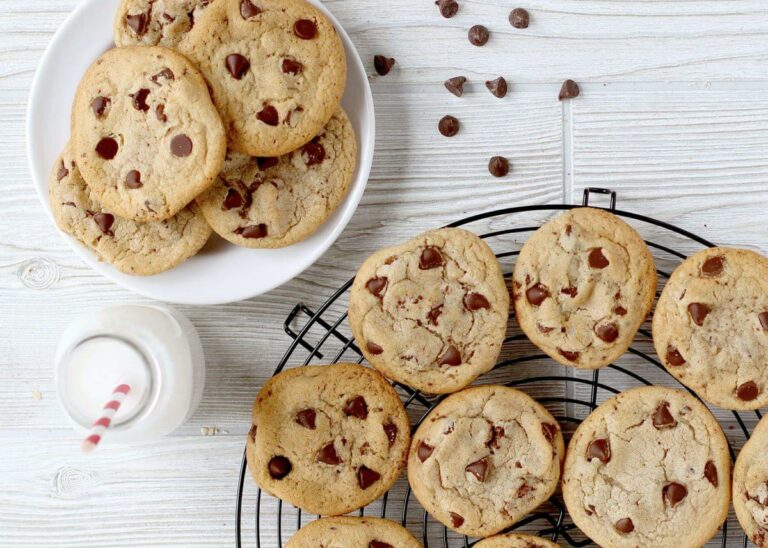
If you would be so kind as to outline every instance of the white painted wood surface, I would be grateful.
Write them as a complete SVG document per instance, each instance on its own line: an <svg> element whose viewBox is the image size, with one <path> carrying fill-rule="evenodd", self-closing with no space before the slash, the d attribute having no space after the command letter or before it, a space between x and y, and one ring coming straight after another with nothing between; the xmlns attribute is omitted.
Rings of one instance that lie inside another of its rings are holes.
<svg viewBox="0 0 768 548"><path fill-rule="evenodd" d="M316 306L351 275L366 254L426 229L495 207L579 201L584 186L604 186L619 191L619 207L671 222L711 240L768 252L768 71L768 4L763 0L525 0L533 19L529 30L514 30L507 21L511 0L459 0L462 10L451 20L441 18L431 0L329 0L325 2L347 29L369 68L374 53L396 57L396 70L386 77L372 76L378 127L376 157L367 192L348 229L329 253L299 278L264 297L223 307L183 308L201 332L208 362L207 389L198 413L180 431L160 444L128 449L106 448L84 458L56 403L51 362L57 337L73 316L108 302L143 302L87 268L58 236L39 205L29 178L24 149L25 102L34 69L53 32L76 4L76 0L0 0L0 369L0 546L229 546L234 543L234 489L252 400L290 340L282 331L282 321L297 301ZM485 169L489 156L508 155L514 166L509 177L494 180ZM462 133L449 141L436 132L437 119L449 112L462 120ZM443 89L442 80L460 73L471 78L465 98L454 98ZM512 90L503 101L490 96L482 82L500 74L508 78ZM493 35L485 48L469 46L465 33L472 24L486 24ZM556 101L559 84L567 77L580 82L583 95L567 104ZM544 361L486 379L522 378L530 371L563 372ZM657 382L669 382L663 374L628 355L622 362ZM509 358L532 350L528 343L514 343L507 352ZM275 546L274 520L267 522L264 545ZM605 374L614 386L631 386L625 376ZM681 242L651 229L643 233L677 245ZM537 397L559 391L558 385L532 389ZM253 490L249 485L246 513L254 509ZM216 436L201 436L203 427L218 427ZM391 508L402 499L402 479ZM408 520L419 533L416 513Z"/></svg>

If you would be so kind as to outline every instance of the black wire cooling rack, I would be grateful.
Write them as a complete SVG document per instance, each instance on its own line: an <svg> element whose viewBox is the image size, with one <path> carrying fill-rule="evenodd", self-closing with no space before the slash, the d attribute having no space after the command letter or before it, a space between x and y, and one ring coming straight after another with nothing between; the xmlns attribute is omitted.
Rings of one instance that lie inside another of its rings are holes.
<svg viewBox="0 0 768 548"><path fill-rule="evenodd" d="M654 355L648 321L644 325L627 354L606 368L587 372L557 365L530 343L511 321L498 366L478 380L523 388L555 414L567 438L588 413L603 401L624 389L637 385L663 384L680 387ZM346 322L350 279L314 311L301 303L296 305L285 321L283 328L292 341L276 368L275 375L285 368L316 363L363 362L364 358L356 345ZM236 546L279 547L297 530L317 517L290 506L262 491L248 478L246 458L244 452L238 482L236 512ZM506 208L476 215L451 223L452 227L464 226L477 233L494 249L507 279L511 277L515 259L526 235L532 233L552 214L578 206L559 204ZM664 283L676 265L691 253L714 244L690 232L650 217L616 209L616 193L607 189L586 188L582 206L590 205L591 194L602 195L608 199L608 210L632 223L644 237L656 260L660 282ZM359 515L374 515L400 522L423 541L424 546L468 547L475 543L465 536L457 535L429 516L412 496L405 478L400 478L393 488L377 501L358 511ZM580 547L593 545L572 523L558 492L544 505L515 525L512 529L537 534L561 544ZM761 417L760 412L742 414L712 408L728 436L731 458L749 436L750 429ZM429 396L395 383L415 428L442 398ZM747 547L748 540L731 513L718 536L706 546Z"/></svg>

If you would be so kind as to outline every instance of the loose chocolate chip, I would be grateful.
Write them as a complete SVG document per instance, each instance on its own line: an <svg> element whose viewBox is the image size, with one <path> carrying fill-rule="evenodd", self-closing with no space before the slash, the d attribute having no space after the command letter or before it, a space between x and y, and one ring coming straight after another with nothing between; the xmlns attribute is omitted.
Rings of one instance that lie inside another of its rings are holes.
<svg viewBox="0 0 768 548"><path fill-rule="evenodd" d="M447 90L451 93L458 97L462 97L464 92L463 87L467 80L467 78L463 76L458 76L446 80L444 84Z"/></svg>
<svg viewBox="0 0 768 548"><path fill-rule="evenodd" d="M258 239L266 237L268 234L268 229L267 225L262 223L257 225L251 225L237 228L234 232L235 234L247 239Z"/></svg>
<svg viewBox="0 0 768 548"><path fill-rule="evenodd" d="M285 456L275 456L268 462L268 472L272 478L278 480L282 479L290 473L292 469L292 464Z"/></svg>
<svg viewBox="0 0 768 548"><path fill-rule="evenodd" d="M719 276L723 272L724 264L724 258L721 256L715 256L707 259L703 264L701 268L702 273L706 276L712 277Z"/></svg>
<svg viewBox="0 0 768 548"><path fill-rule="evenodd" d="M275 166L279 164L279 158L275 157L261 157L257 159L258 168L262 171L264 171Z"/></svg>
<svg viewBox="0 0 768 548"><path fill-rule="evenodd" d="M760 322L762 329L768 331L768 311L765 311L758 314L758 318Z"/></svg>
<svg viewBox="0 0 768 548"><path fill-rule="evenodd" d="M368 406L363 396L357 396L347 401L343 411L348 416L353 416L359 419L366 419L368 415Z"/></svg>
<svg viewBox="0 0 768 548"><path fill-rule="evenodd" d="M757 385L754 381L749 381L742 384L737 388L737 396L743 401L751 401L755 400L758 396L760 391Z"/></svg>
<svg viewBox="0 0 768 548"><path fill-rule="evenodd" d="M422 441L419 446L417 450L417 455L419 459L422 463L426 461L432 454L434 450L434 447L429 445Z"/></svg>
<svg viewBox="0 0 768 548"><path fill-rule="evenodd" d="M438 359L438 365L459 366L462 362L462 358L460 353L458 349L454 346L450 345Z"/></svg>
<svg viewBox="0 0 768 548"><path fill-rule="evenodd" d="M511 11L509 17L509 21L511 25L515 28L519 29L523 29L528 28L530 20L530 16L527 10L520 8L516 8Z"/></svg>
<svg viewBox="0 0 768 548"><path fill-rule="evenodd" d="M604 463L608 463L611 458L611 449L609 440L600 438L594 440L588 445L586 455L587 460L597 459Z"/></svg>
<svg viewBox="0 0 768 548"><path fill-rule="evenodd" d="M423 250L420 256L419 263L419 268L422 270L427 270L440 267L444 265L444 259L438 248L431 246L426 246Z"/></svg>
<svg viewBox="0 0 768 548"><path fill-rule="evenodd" d="M486 458L484 458L469 464L465 467L465 471L472 474L479 482L485 482L487 476L488 466L488 462Z"/></svg>
<svg viewBox="0 0 768 548"><path fill-rule="evenodd" d="M390 544L377 540L373 540L369 542L368 548L392 548L394 547Z"/></svg>
<svg viewBox="0 0 768 548"><path fill-rule="evenodd" d="M155 112L157 120L161 122L167 122L167 117L164 111L165 106L162 104L156 106Z"/></svg>
<svg viewBox="0 0 768 548"><path fill-rule="evenodd" d="M112 160L116 155L118 151L118 144L116 140L109 137L105 137L100 140L97 145L95 149L96 153L102 158L106 160Z"/></svg>
<svg viewBox="0 0 768 548"><path fill-rule="evenodd" d="M543 284L537 283L526 290L526 298L531 305L535 306L539 306L544 300L550 296L549 290Z"/></svg>
<svg viewBox="0 0 768 548"><path fill-rule="evenodd" d="M490 303L486 297L479 293L471 293L466 295L463 302L466 309L470 311L474 311L482 309L490 309Z"/></svg>
<svg viewBox="0 0 768 548"><path fill-rule="evenodd" d="M460 127L460 123L458 119L450 115L446 115L439 120L438 127L439 131L443 136L447 137L451 137L456 135L459 131Z"/></svg>
<svg viewBox="0 0 768 548"><path fill-rule="evenodd" d="M375 277L370 279L366 283L366 289L372 294L378 298L382 298L382 296L387 286L388 277Z"/></svg>
<svg viewBox="0 0 768 548"><path fill-rule="evenodd" d="M580 92L579 85L574 81L568 78L562 85L561 89L559 93L559 100L571 99L579 96Z"/></svg>
<svg viewBox="0 0 768 548"><path fill-rule="evenodd" d="M383 353L383 348L377 344L371 341L366 342L366 347L369 353L375 355L379 355Z"/></svg>
<svg viewBox="0 0 768 548"><path fill-rule="evenodd" d="M615 529L622 533L626 534L631 533L634 529L634 524L630 518L622 518L617 521L614 525Z"/></svg>
<svg viewBox="0 0 768 548"><path fill-rule="evenodd" d="M706 464L704 470L704 476L714 487L718 488L718 474L717 469L713 461L709 460Z"/></svg>
<svg viewBox="0 0 768 548"><path fill-rule="evenodd" d="M566 359L572 362L574 362L578 360L580 356L580 352L572 351L570 351L558 348L559 355L560 354Z"/></svg>
<svg viewBox="0 0 768 548"><path fill-rule="evenodd" d="M590 252L588 256L588 263L591 268L596 269L604 269L610 264L608 260L605 256L603 252L602 248L593 248Z"/></svg>
<svg viewBox="0 0 768 548"><path fill-rule="evenodd" d="M662 490L662 497L665 504L668 504L673 508L683 500L688 494L687 488L683 485L675 482L672 482L665 485Z"/></svg>
<svg viewBox="0 0 768 548"><path fill-rule="evenodd" d="M242 0L240 4L240 13L243 19L249 19L256 16L261 13L262 10L251 2L250 0Z"/></svg>
<svg viewBox="0 0 768 548"><path fill-rule="evenodd" d="M712 311L708 305L701 303L691 303L688 307L688 311L691 318L697 326L702 326L706 317Z"/></svg>
<svg viewBox="0 0 768 548"><path fill-rule="evenodd" d="M440 304L431 309L428 313L427 317L429 324L437 326L438 324L438 320L443 311L444 305Z"/></svg>
<svg viewBox="0 0 768 548"><path fill-rule="evenodd" d="M148 96L150 92L150 90L146 88L142 88L134 94L130 95L133 99L133 107L137 110L146 112L150 109L146 102Z"/></svg>
<svg viewBox="0 0 768 548"><path fill-rule="evenodd" d="M302 157L306 157L305 163L308 167L320 164L323 162L326 156L325 150L322 144L314 142L309 142L301 148L302 153Z"/></svg>
<svg viewBox="0 0 768 548"><path fill-rule="evenodd" d="M382 76L387 75L392 69L396 62L394 58L388 58L382 55L374 55L374 66L377 73Z"/></svg>
<svg viewBox="0 0 768 548"><path fill-rule="evenodd" d="M489 32L487 28L481 25L475 25L470 28L468 33L468 37L469 41L472 45L480 47L485 45L489 39Z"/></svg>
<svg viewBox="0 0 768 548"><path fill-rule="evenodd" d="M265 105L263 109L257 114L257 119L262 122L270 126L277 126L279 122L279 116L278 112L276 108L270 105Z"/></svg>
<svg viewBox="0 0 768 548"><path fill-rule="evenodd" d="M561 294L569 295L572 299L576 297L578 293L578 289L576 287L568 286L570 287L562 288L561 290Z"/></svg>
<svg viewBox="0 0 768 548"><path fill-rule="evenodd" d="M299 411L296 415L296 423L308 429L312 430L316 430L316 410L309 408Z"/></svg>
<svg viewBox="0 0 768 548"><path fill-rule="evenodd" d="M130 15L130 14L125 16L125 21L128 26L132 29L137 36L143 36L147 29L148 16L144 13L140 14Z"/></svg>
<svg viewBox="0 0 768 548"><path fill-rule="evenodd" d="M223 210L228 210L240 208L243 204L243 199L241 195L237 190L233 188L229 188L226 195L223 206Z"/></svg>
<svg viewBox="0 0 768 548"><path fill-rule="evenodd" d="M493 156L489 161L488 168L489 172L495 177L503 177L508 174L510 169L509 162L507 159L501 156Z"/></svg>
<svg viewBox="0 0 768 548"><path fill-rule="evenodd" d="M282 73L296 75L302 72L303 67L301 63L297 61L287 58L282 60Z"/></svg>
<svg viewBox="0 0 768 548"><path fill-rule="evenodd" d="M129 189L136 189L140 188L144 185L141 181L141 173L136 170L132 170L127 173L125 180L125 186Z"/></svg>
<svg viewBox="0 0 768 548"><path fill-rule="evenodd" d="M183 134L179 134L171 140L170 149L174 156L181 157L185 157L190 155L193 148L193 144L191 140L187 135Z"/></svg>
<svg viewBox="0 0 768 548"><path fill-rule="evenodd" d="M317 455L317 461L325 464L332 465L337 465L341 463L342 459L338 455L335 449L334 443L332 442L327 444L321 448Z"/></svg>
<svg viewBox="0 0 768 548"><path fill-rule="evenodd" d="M90 105L95 116L99 118L103 115L105 111L109 106L111 102L110 98L102 96L98 96L93 99Z"/></svg>
<svg viewBox="0 0 768 548"><path fill-rule="evenodd" d="M508 86L506 81L503 77L499 77L498 79L486 81L486 87L494 96L498 98L502 98L506 96L508 90Z"/></svg>
<svg viewBox="0 0 768 548"><path fill-rule="evenodd" d="M364 490L371 486L381 478L381 475L375 471L366 467L367 466L361 466L358 470L357 478L359 487Z"/></svg>
<svg viewBox="0 0 768 548"><path fill-rule="evenodd" d="M237 53L235 53L227 56L225 60L225 64L231 76L237 80L240 80L250 68L250 63L248 59L242 55Z"/></svg>
<svg viewBox="0 0 768 548"><path fill-rule="evenodd" d="M382 425L382 427L387 437L388 441L389 447L393 446L396 440L398 432L398 427L394 424L390 422Z"/></svg>
<svg viewBox="0 0 768 548"><path fill-rule="evenodd" d="M652 422L654 427L659 430L676 426L677 422L670 412L669 409L669 402L664 401L657 407L652 416Z"/></svg>
<svg viewBox="0 0 768 548"><path fill-rule="evenodd" d="M667 348L666 356L666 360L669 365L674 366L680 366L686 363L686 361L678 350L670 344Z"/></svg>
<svg viewBox="0 0 768 548"><path fill-rule="evenodd" d="M171 69L166 67L156 74L149 79L153 82L158 85L162 85L159 82L160 79L163 78L170 81L174 80L175 78L174 74Z"/></svg>
<svg viewBox="0 0 768 548"><path fill-rule="evenodd" d="M294 32L296 36L302 39L307 40L313 39L316 35L317 31L317 27L314 21L306 19L300 19L295 22L294 27Z"/></svg>
<svg viewBox="0 0 768 548"><path fill-rule="evenodd" d="M610 343L614 342L618 338L619 334L619 330L617 325L613 323L609 324L599 325L595 327L595 332L598 337L605 342Z"/></svg>
<svg viewBox="0 0 768 548"><path fill-rule="evenodd" d="M445 18L451 18L456 15L459 9L459 6L456 0L436 0L435 3L438 7L441 15Z"/></svg>
<svg viewBox="0 0 768 548"><path fill-rule="evenodd" d="M450 515L452 520L453 525L454 529L459 527L463 524L465 520L464 517L454 512L449 512Z"/></svg>
<svg viewBox="0 0 768 548"><path fill-rule="evenodd" d="M65 166L63 159L60 163L57 173L57 181L60 181L69 174L69 171Z"/></svg>
<svg viewBox="0 0 768 548"><path fill-rule="evenodd" d="M623 316L627 314L627 309L621 306L617 306L614 310L615 313L620 316Z"/></svg>
<svg viewBox="0 0 768 548"><path fill-rule="evenodd" d="M558 427L556 425L548 423L541 423L542 431L544 436L550 443L554 440L556 435L558 431Z"/></svg>
<svg viewBox="0 0 768 548"><path fill-rule="evenodd" d="M111 230L113 224L115 219L114 216L108 213L97 213L92 216L95 223L96 223L100 230L104 235L114 236Z"/></svg>

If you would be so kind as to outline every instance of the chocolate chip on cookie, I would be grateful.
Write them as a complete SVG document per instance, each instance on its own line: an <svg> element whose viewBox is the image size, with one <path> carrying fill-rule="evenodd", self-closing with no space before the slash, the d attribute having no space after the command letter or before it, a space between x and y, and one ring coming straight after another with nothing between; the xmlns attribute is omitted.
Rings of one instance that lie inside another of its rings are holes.
<svg viewBox="0 0 768 548"><path fill-rule="evenodd" d="M99 96L93 99L90 105L95 116L99 118L103 116L109 107L111 101L109 97Z"/></svg>
<svg viewBox="0 0 768 548"><path fill-rule="evenodd" d="M116 140L110 137L105 137L100 140L97 144L95 150L98 155L105 160L112 160L117 155L119 148L118 144Z"/></svg>
<svg viewBox="0 0 768 548"><path fill-rule="evenodd" d="M226 66L232 77L237 80L241 80L250 67L250 63L246 57L238 53L234 53L227 56L225 60Z"/></svg>
<svg viewBox="0 0 768 548"><path fill-rule="evenodd" d="M316 36L317 32L317 26L315 22L311 20L307 19L298 19L294 25L294 31L295 35L304 40L311 40Z"/></svg>
<svg viewBox="0 0 768 548"><path fill-rule="evenodd" d="M268 468L270 476L274 479L279 480L287 476L292 471L292 465L288 458L281 456L276 456L269 460Z"/></svg>

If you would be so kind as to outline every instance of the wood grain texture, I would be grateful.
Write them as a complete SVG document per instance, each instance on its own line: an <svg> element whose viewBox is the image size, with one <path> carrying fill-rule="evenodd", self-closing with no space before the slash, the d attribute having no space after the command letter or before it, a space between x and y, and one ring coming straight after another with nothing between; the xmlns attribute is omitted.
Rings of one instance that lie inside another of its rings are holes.
<svg viewBox="0 0 768 548"><path fill-rule="evenodd" d="M37 202L26 163L24 137L26 99L35 67L54 31L77 4L77 0L0 0L0 211L0 519L0 546L231 546L234 536L234 497L244 433L249 429L250 403L289 343L282 321L298 301L315 308L352 274L368 253L461 217L502 207L580 201L585 186L610 187L618 192L619 207L671 222L711 240L768 252L765 212L768 205L768 111L764 100L768 86L768 8L763 0L596 0L530 0L524 5L533 15L530 29L517 31L506 22L511 3L500 0L462 0L459 15L442 20L431 0L330 0L326 3L348 31L369 69L375 53L396 57L396 69L386 77L370 74L377 112L377 148L368 190L348 228L329 252L299 278L265 296L241 303L216 307L181 307L200 330L208 365L206 393L192 421L162 443L131 448L109 448L84 458L56 402L51 361L60 332L75 315L93 310L106 302L144 302L88 269L62 240ZM499 382L543 374L585 376L541 360L492 371L481 382ZM667 374L635 355L626 355L618 364L656 383L670 384ZM472 224L479 232L542 222L545 213ZM645 236L687 252L701 246L634 222ZM496 180L486 171L489 156L506 155L514 165L510 176ZM493 33L488 46L476 49L465 40L468 27L484 23ZM582 85L582 96L566 104L556 101L560 82L570 76ZM463 124L459 135L449 140L437 134L437 121L445 114L454 114ZM500 75L510 80L510 93L503 101L490 96L482 82ZM455 98L442 88L443 79L460 74L470 78L465 97ZM525 385L535 397L564 395L561 382ZM604 370L600 379L622 389L639 384L620 371ZM528 341L516 340L505 347L505 361L536 352ZM731 414L716 412L737 448L744 441ZM406 482L401 479L388 504L387 517L401 512ZM275 519L264 521L263 546L277 546ZM491 241L495 249L517 249L524 235ZM407 515L410 528L420 535L422 518L414 504ZM295 528L295 513L285 509L283 539ZM245 515L253 515L255 489L248 483ZM580 400L589 394L577 384L568 396ZM323 346L326 359L339 349L338 341ZM343 313L344 299L327 314L331 320ZM219 427L216 436L202 436L201 427ZM580 414L578 405L566 410L553 405L554 412ZM650 352L650 344L640 336L635 347ZM265 501L264 514L275 513L274 502ZM663 268L673 268L675 261L661 256ZM429 537L440 538L441 531L430 525ZM731 520L730 533L735 543L738 526ZM292 364L308 357L299 350ZM520 335L511 321L510 338Z"/></svg>

